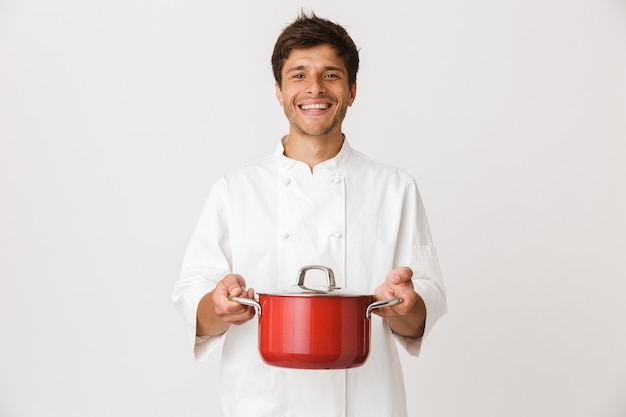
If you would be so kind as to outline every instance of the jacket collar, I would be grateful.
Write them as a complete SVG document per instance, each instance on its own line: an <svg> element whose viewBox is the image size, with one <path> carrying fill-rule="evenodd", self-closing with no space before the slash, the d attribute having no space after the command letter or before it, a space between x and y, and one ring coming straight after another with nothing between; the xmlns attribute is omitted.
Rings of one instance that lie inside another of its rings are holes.
<svg viewBox="0 0 626 417"><path fill-rule="evenodd" d="M321 175L325 174L330 175L338 175L347 162L351 153L351 148L347 140L344 135L344 140L341 148L338 154L334 157L328 160L322 162L313 167L312 175ZM311 174L310 170L307 164L301 161L289 158L284 155L284 145L289 137L284 136L277 146L275 153L275 159L277 164L280 169L293 172L294 173L302 171Z"/></svg>

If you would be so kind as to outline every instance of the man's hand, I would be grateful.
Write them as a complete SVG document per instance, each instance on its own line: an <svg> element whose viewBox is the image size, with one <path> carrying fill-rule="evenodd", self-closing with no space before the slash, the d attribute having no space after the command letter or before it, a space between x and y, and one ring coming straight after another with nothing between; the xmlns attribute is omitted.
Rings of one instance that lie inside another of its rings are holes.
<svg viewBox="0 0 626 417"><path fill-rule="evenodd" d="M196 334L198 336L215 336L224 333L232 324L239 325L248 321L256 315L254 308L230 300L228 295L245 298L254 298L254 289L246 289L246 283L242 276L237 274L229 274L224 277L216 286L214 290L204 296L198 304Z"/></svg>
<svg viewBox="0 0 626 417"><path fill-rule="evenodd" d="M423 335L426 316L426 311L424 303L421 297L415 292L412 280L413 271L407 267L400 267L391 271L386 278L385 282L378 287L374 293L375 300L383 300L395 298L402 298L403 302L395 305L373 310L372 312L384 318L392 330L397 334L410 337L420 337Z"/></svg>

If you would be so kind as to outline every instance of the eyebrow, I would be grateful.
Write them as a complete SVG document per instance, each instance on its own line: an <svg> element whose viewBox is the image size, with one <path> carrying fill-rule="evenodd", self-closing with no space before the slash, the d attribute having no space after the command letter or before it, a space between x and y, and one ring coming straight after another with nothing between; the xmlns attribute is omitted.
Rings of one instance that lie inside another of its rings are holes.
<svg viewBox="0 0 626 417"><path fill-rule="evenodd" d="M308 66L303 65L299 65L291 68L286 71L289 72L306 70ZM343 68L332 66L327 66L322 68L325 71L337 71L344 72Z"/></svg>

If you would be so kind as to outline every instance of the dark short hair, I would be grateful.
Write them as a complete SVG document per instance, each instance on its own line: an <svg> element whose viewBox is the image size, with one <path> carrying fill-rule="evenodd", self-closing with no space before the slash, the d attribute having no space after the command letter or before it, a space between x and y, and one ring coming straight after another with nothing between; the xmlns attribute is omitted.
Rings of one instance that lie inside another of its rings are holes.
<svg viewBox="0 0 626 417"><path fill-rule="evenodd" d="M317 17L313 12L309 16L302 12L293 23L286 27L277 39L272 56L271 61L275 80L280 86L282 82L282 71L284 63L293 49L305 49L324 44L328 44L336 50L338 55L342 60L348 73L348 82L350 87L355 83L359 65L359 55L357 47L345 29L338 24L322 18Z"/></svg>

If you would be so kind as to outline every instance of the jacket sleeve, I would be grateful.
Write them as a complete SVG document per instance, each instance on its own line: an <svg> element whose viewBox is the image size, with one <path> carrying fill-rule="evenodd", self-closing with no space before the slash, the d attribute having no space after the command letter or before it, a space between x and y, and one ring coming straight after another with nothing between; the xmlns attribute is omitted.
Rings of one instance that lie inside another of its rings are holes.
<svg viewBox="0 0 626 417"><path fill-rule="evenodd" d="M419 338L411 338L395 335L398 342L412 355L417 356L420 350L422 341L432 329L438 319L447 312L446 294L436 251L432 241L430 230L424 207L417 185L412 179L407 185L405 192L395 265L406 265L405 259L409 259L408 264L413 269L413 281L415 290L424 301L427 312L424 334Z"/></svg>
<svg viewBox="0 0 626 417"><path fill-rule="evenodd" d="M216 284L227 274L231 272L231 254L228 221L228 202L225 179L221 178L211 189L202 210L201 215L184 256L180 276L175 285L172 297L175 308L182 316L187 327L190 343L193 347L194 356L198 360L205 359L221 342L224 336L210 337L196 337L196 318L198 304L203 296L214 289Z"/></svg>

